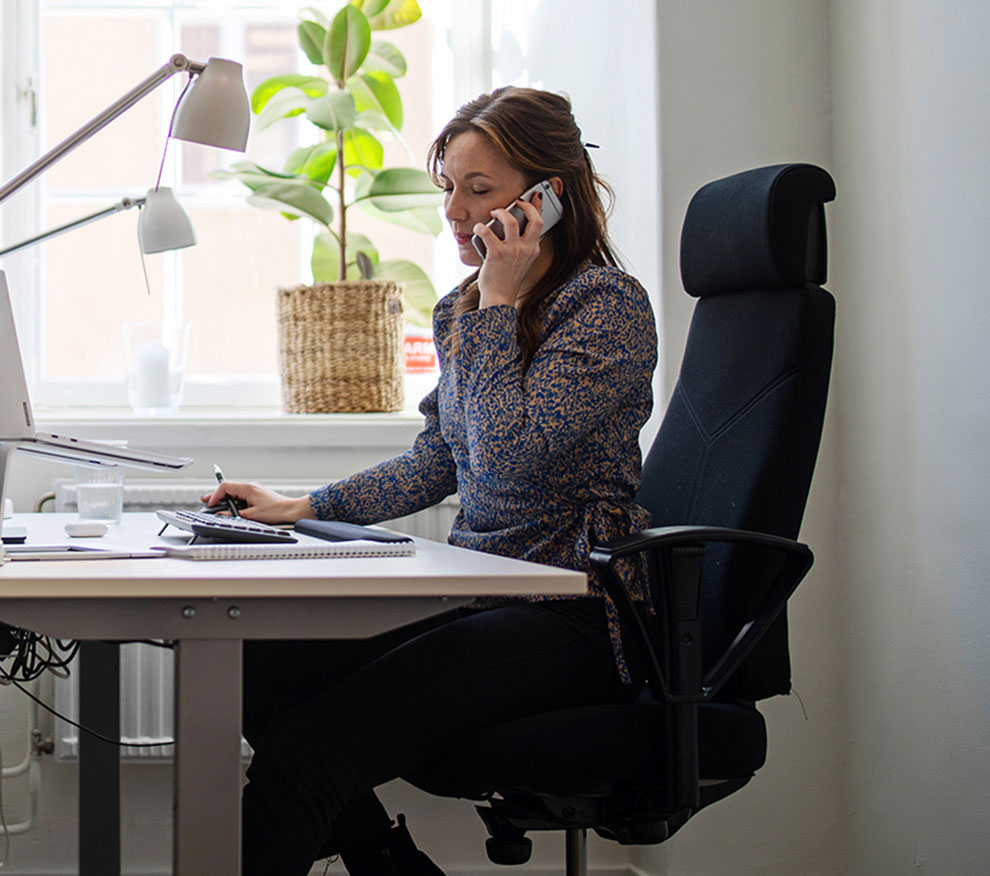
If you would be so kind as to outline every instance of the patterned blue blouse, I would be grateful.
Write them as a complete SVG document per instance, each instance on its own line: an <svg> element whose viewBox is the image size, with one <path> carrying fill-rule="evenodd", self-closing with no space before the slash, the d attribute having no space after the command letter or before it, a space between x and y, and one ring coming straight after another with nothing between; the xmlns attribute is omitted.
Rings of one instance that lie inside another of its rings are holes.
<svg viewBox="0 0 990 876"><path fill-rule="evenodd" d="M441 367L438 385L419 405L426 424L408 452L311 493L311 505L319 518L371 523L415 513L456 492L461 505L448 538L452 545L588 572L590 594L604 599L617 665L624 682L630 680L619 635L616 609L588 561L592 546L649 526L649 514L632 500L641 478L639 432L652 410L652 376L658 356L654 317L646 292L634 278L615 268L586 265L547 299L542 324L542 341L525 372L516 331L516 310L511 306L495 306L454 315L457 290L444 297L434 309L434 335ZM632 564L619 571L638 599L646 599L642 568ZM451 332L455 319L460 340L457 355L449 355ZM493 598L477 603L487 607L505 601ZM567 598L560 596L532 596L532 600Z"/></svg>

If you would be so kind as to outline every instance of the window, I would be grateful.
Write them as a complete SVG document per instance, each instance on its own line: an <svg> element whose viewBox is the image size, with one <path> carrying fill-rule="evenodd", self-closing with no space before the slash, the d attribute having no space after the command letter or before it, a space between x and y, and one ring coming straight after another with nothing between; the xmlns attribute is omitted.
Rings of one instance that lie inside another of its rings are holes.
<svg viewBox="0 0 990 876"><path fill-rule="evenodd" d="M275 287L309 281L310 224L247 205L240 183L215 179L210 174L242 156L171 139L165 149L169 119L186 77L175 76L0 207L3 243L7 245L147 192L161 172L161 185L172 186L194 224L197 247L141 258L136 241L137 210L127 210L3 259L17 310L21 344L37 405L124 405L122 322L179 318L191 324L184 405L278 405ZM3 115L3 180L11 176L121 96L178 51L201 62L214 55L242 61L249 93L263 78L305 65L295 35L297 5L281 2L86 0L4 0L2 11ZM408 59L410 71L400 85L406 107L403 135L411 155L394 143L391 163L421 166L432 135L464 99L485 88L484 53L472 52L470 35L487 13L487 3L457 5L458 40L447 39L455 0L419 0L425 17L412 27L387 33ZM448 243L377 223L373 238L387 256L416 260L443 291L460 279ZM262 132L252 129L247 158L278 169L289 151L311 133L306 124L279 123Z"/></svg>

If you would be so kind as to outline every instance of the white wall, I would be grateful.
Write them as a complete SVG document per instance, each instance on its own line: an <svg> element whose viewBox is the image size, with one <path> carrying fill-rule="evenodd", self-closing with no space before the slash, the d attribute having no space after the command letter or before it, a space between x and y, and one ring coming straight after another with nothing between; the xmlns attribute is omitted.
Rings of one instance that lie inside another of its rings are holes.
<svg viewBox="0 0 990 876"><path fill-rule="evenodd" d="M748 168L790 161L811 162L832 170L828 0L661 0L658 5L661 128L662 268L662 354L668 362L666 393L675 381L694 301L681 290L678 260L680 227L690 197L705 182ZM651 874L839 874L837 827L840 821L841 725L838 656L834 644L837 627L835 553L832 519L835 500L834 414L831 410L802 535L816 553L816 565L792 601L790 617L794 685L808 711L807 721L796 697L777 698L763 704L769 731L769 761L746 789L697 816L664 846L632 850L631 861ZM835 279L828 285L843 306L844 295Z"/></svg>
<svg viewBox="0 0 990 876"><path fill-rule="evenodd" d="M840 546L840 592L843 620L837 650L844 657L843 682L848 718L844 830L852 843L848 874L938 873L942 876L988 873L990 846L986 824L990 806L988 590L990 551L985 512L990 485L986 455L990 444L990 301L985 290L990 269L990 126L987 119L987 83L990 79L990 7L982 0L935 3L918 0L833 0L834 156L840 195L835 208L834 286L841 291L836 372L839 391L841 494L836 523Z"/></svg>
<svg viewBox="0 0 990 876"><path fill-rule="evenodd" d="M990 260L990 224L986 82L990 80L990 7L980 0L934 3L917 0L729 3L671 0L660 5L665 344L669 357L678 356L690 303L675 297L677 229L690 192L709 178L754 164L793 158L821 162L836 177L838 198L828 211L832 247L830 287L838 301L837 346L826 434L803 534L819 555L815 569L794 600L791 616L795 683L809 710L808 722L795 717L787 700L769 703L770 762L745 791L699 816L664 848L634 851L632 860L651 873L808 873L896 874L931 872L951 876L989 872L990 757L985 740L990 716L987 586L990 555L984 509L990 483L985 455L990 443L990 357L985 339L990 307L984 288Z"/></svg>

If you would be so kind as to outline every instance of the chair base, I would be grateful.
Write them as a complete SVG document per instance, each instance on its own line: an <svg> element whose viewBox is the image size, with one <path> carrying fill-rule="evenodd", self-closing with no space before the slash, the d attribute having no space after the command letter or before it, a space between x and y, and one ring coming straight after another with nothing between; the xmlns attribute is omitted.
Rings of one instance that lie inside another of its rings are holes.
<svg viewBox="0 0 990 876"><path fill-rule="evenodd" d="M610 798L545 796L523 793L489 798L486 805L475 806L489 834L485 849L491 862L502 865L520 865L530 860L533 842L525 835L527 831L564 830L567 876L587 876L587 831L589 827L604 838L625 845L654 845L666 841L684 825L697 810L691 809L672 810L650 802L648 793L631 793L627 796L618 794ZM737 791L747 783L750 777L702 784L700 809Z"/></svg>

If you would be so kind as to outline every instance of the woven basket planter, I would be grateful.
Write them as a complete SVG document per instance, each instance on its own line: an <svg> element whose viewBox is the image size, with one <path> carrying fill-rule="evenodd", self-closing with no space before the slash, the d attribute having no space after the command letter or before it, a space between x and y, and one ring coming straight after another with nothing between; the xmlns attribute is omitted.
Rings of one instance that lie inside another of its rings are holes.
<svg viewBox="0 0 990 876"><path fill-rule="evenodd" d="M279 353L283 408L286 413L315 413L397 411L404 407L401 286L390 282L363 281L328 283L278 289Z"/></svg>

